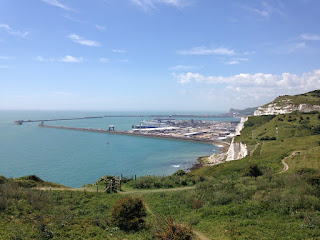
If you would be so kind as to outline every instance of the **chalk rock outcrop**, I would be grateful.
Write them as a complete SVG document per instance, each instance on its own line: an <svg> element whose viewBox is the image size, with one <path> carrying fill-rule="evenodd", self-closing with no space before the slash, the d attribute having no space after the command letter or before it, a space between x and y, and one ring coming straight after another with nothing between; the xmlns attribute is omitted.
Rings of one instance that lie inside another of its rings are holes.
<svg viewBox="0 0 320 240"><path fill-rule="evenodd" d="M234 142L234 138L233 138L230 146L228 150L227 155L226 161L238 160L247 156L247 148L246 144L245 144L241 142Z"/></svg>
<svg viewBox="0 0 320 240"><path fill-rule="evenodd" d="M279 106L279 104L277 103L271 103L266 106L259 107L254 113L254 116L269 115L286 114L290 113L294 111L307 112L316 111L320 111L320 107L319 105L301 104L293 104L289 102L287 104L283 106Z"/></svg>
<svg viewBox="0 0 320 240"><path fill-rule="evenodd" d="M248 119L248 117L242 117L240 122L236 127L235 131L235 135L240 135L241 130L244 128L244 124Z"/></svg>

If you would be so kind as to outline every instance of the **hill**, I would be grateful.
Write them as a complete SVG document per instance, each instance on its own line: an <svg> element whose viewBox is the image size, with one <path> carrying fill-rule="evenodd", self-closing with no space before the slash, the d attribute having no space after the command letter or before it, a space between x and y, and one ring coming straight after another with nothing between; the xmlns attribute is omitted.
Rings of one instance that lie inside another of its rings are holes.
<svg viewBox="0 0 320 240"><path fill-rule="evenodd" d="M280 96L270 103L269 103L258 108L254 113L255 116L268 115L272 115L289 113L293 111L307 112L314 111L320 111L320 90L316 90L307 93L291 96L290 95Z"/></svg>

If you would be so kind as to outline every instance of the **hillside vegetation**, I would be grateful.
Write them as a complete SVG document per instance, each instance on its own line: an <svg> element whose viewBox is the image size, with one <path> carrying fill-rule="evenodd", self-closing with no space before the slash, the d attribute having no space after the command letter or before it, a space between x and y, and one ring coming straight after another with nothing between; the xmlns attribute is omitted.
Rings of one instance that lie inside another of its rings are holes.
<svg viewBox="0 0 320 240"><path fill-rule="evenodd" d="M190 235L197 239L320 239L320 112L303 113L293 112L289 114L249 117L240 136L236 137L235 141L247 144L249 154L243 159L203 168L187 173L181 170L171 176L165 177L147 176L136 179L124 179L121 192L108 194L104 192L105 184L102 180L85 186L85 190L67 188L57 184L45 182L36 176L30 176L17 179L10 179L0 176L0 239L190 239ZM129 229L122 226L124 221L119 221L115 216L127 217L124 211L132 208L132 212L139 212L135 206L139 206L140 212L137 218L130 214L130 223L139 223L139 227ZM124 200L128 195L138 197L130 200ZM283 173L284 163L290 167ZM135 205L127 207L131 200ZM101 191L96 193L97 185Z"/></svg>
<svg viewBox="0 0 320 240"><path fill-rule="evenodd" d="M272 103L275 104L280 107L283 107L291 103L295 105L304 104L316 105L320 105L320 90L316 90L314 91L302 94L290 96L291 95L286 95L277 97ZM262 107L267 107L270 103L266 104Z"/></svg>

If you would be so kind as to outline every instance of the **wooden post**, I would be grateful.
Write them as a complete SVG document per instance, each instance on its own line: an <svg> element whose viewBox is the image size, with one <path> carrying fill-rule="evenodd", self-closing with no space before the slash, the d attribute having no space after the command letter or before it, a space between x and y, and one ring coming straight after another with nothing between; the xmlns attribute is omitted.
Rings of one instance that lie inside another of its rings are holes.
<svg viewBox="0 0 320 240"><path fill-rule="evenodd" d="M60 192L58 190L57 196L57 200L56 200L58 203L59 197Z"/></svg>
<svg viewBox="0 0 320 240"><path fill-rule="evenodd" d="M120 179L119 182L119 191L121 191L121 185L122 179Z"/></svg>
<svg viewBox="0 0 320 240"><path fill-rule="evenodd" d="M72 198L72 191L70 191L70 198Z"/></svg>
<svg viewBox="0 0 320 240"><path fill-rule="evenodd" d="M86 195L86 191L84 187L84 195Z"/></svg>
<svg viewBox="0 0 320 240"><path fill-rule="evenodd" d="M42 195L42 190L40 190L40 198Z"/></svg>
<svg viewBox="0 0 320 240"><path fill-rule="evenodd" d="M98 184L96 190L97 192L98 194Z"/></svg>
<svg viewBox="0 0 320 240"><path fill-rule="evenodd" d="M134 180L136 180L136 175L134 175Z"/></svg>
<svg viewBox="0 0 320 240"><path fill-rule="evenodd" d="M123 176L122 172L121 174L121 176L120 180L122 180Z"/></svg>

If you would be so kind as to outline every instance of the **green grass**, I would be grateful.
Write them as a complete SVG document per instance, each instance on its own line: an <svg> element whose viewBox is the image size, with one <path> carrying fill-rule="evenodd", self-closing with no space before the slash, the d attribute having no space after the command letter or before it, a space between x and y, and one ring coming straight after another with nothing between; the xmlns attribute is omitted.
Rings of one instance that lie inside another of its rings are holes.
<svg viewBox="0 0 320 240"><path fill-rule="evenodd" d="M278 106L281 107L285 106L289 103L295 104L296 105L301 104L320 105L320 90L317 90L303 94L291 96L288 95L282 96L277 97L272 103L274 103ZM262 107L268 107L266 106L270 104L269 102L268 104L267 104Z"/></svg>

